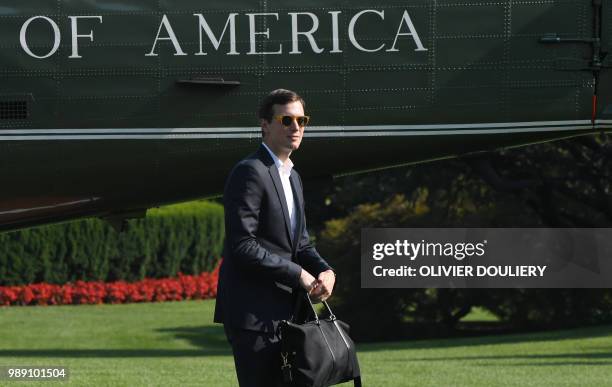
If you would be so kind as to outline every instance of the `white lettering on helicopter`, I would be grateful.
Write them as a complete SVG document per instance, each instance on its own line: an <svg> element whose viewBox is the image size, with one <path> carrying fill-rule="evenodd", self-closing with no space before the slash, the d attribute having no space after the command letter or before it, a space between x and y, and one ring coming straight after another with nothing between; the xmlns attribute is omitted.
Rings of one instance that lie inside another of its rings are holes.
<svg viewBox="0 0 612 387"><path fill-rule="evenodd" d="M307 43L314 54L321 54L327 49L329 53L342 53L339 22L342 11L328 11L331 22L331 48L320 46L315 36L320 27L320 17L310 12L288 12L291 22L291 49L288 54L302 54L304 49L300 44ZM58 51L61 40L61 31L54 19L44 16L33 16L24 22L20 31L20 44L25 53L36 59L43 59L51 57ZM361 52L372 53L384 50L388 52L397 52L401 50L397 48L399 37L411 38L415 46L414 51L427 51L407 10L404 10L392 43L388 49L388 42L382 42L376 47L366 47L358 39L356 31L360 18L367 14L376 14L381 21L385 20L385 10L366 9L357 13L350 18L347 29L348 43ZM209 55L205 50L205 35L215 51L219 51L225 37L229 43L229 51L224 55L240 55L237 49L237 39L236 28L238 13L230 13L221 32L217 36L203 14L197 13L192 15L197 18L199 38L199 50L192 55L199 56ZM278 43L277 49L270 51L263 51L261 47L266 40L270 40L270 28L268 23L278 23L281 17L279 13L267 12L265 13L249 13L243 14L248 20L249 51L245 55L279 55L284 53L282 43ZM53 33L53 45L47 53L39 55L34 53L28 44L28 29L31 23L36 20L44 21L50 25ZM185 56L190 55L184 51L168 17L163 14L150 50L145 56L158 56L157 50L159 41L169 41L172 45L175 56ZM78 24L80 19L95 19L102 23L102 16L68 16L71 22L71 39L72 47L70 59L83 58L79 53L79 38L89 38L90 42L94 41L93 29L87 34L78 34ZM372 22L369 21L368 28L373 29Z"/></svg>
<svg viewBox="0 0 612 387"><path fill-rule="evenodd" d="M61 37L59 28L55 22L51 19L47 17L43 16L36 16L27 20L22 26L20 33L20 42L23 49L27 54L35 58L40 59L44 59L49 57L53 55L58 49L60 45ZM29 47L27 43L27 30L31 22L37 19L46 20L51 26L53 30L54 36L54 41L53 46L49 52L45 55L37 55L32 52Z"/></svg>
<svg viewBox="0 0 612 387"><path fill-rule="evenodd" d="M44 16L35 16L28 19L22 26L20 32L20 41L22 49L29 55L38 59L45 59L55 54L59 48L61 40L61 35L60 30L56 22L49 18ZM37 55L32 52L27 42L27 32L30 25L35 19L40 19L49 23L53 31L53 45L50 51L45 55ZM97 19L102 24L102 16L69 16L71 23L72 53L68 58L83 58L79 55L78 48L78 38L89 38L92 43L93 41L93 30L84 35L78 33L78 19Z"/></svg>
<svg viewBox="0 0 612 387"><path fill-rule="evenodd" d="M230 32L230 50L226 55L236 55L240 54L236 50L236 35L235 20L238 15L237 13L231 13L228 17L225 25L220 37L217 39L214 35L212 30L205 19L204 15L200 14L194 14L194 16L198 17L199 23L199 38L200 46L199 44L200 51L194 55L208 55L203 50L202 46L203 46L202 42L203 40L202 33L203 29L216 50L218 50L221 44L221 39L222 41L229 24Z"/></svg>

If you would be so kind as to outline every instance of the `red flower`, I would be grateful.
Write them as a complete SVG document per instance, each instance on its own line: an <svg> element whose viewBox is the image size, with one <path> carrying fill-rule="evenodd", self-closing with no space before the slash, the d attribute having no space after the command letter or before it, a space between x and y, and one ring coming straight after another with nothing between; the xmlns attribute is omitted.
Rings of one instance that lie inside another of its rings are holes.
<svg viewBox="0 0 612 387"><path fill-rule="evenodd" d="M86 304L149 302L176 301L186 299L203 299L216 297L216 292L221 259L214 270L209 273L205 272L198 275L185 275L179 272L177 278L153 279L146 279L132 283L121 281L106 283L95 281L87 282L77 280L75 284L67 283L61 286L52 284L40 283L21 286L0 287L0 306L37 304L37 305Z"/></svg>

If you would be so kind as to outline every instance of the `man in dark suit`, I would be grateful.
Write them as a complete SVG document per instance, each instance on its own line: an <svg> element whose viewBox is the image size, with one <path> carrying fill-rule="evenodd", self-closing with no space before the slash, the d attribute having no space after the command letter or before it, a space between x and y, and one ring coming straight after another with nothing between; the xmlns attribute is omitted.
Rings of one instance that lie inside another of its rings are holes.
<svg viewBox="0 0 612 387"><path fill-rule="evenodd" d="M291 317L296 296L302 288L309 293L314 301L326 300L331 294L335 281L335 273L310 242L305 220L302 183L288 156L300 145L308 117L304 115L304 101L300 96L289 90L280 89L272 92L262 101L259 112L263 141L257 152L238 163L231 172L224 190L225 222L226 237L223 263L220 269L217 300L214 321L223 323L228 340L232 347L240 387L248 386L267 387L279 385L281 378L280 338L277 329L280 321Z"/></svg>

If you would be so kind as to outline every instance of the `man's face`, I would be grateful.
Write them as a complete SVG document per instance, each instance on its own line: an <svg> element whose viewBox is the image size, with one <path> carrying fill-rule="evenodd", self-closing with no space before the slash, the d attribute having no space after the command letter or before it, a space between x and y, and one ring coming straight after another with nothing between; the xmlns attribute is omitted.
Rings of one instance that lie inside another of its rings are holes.
<svg viewBox="0 0 612 387"><path fill-rule="evenodd" d="M266 120L262 120L262 127L265 134L264 141L276 155L288 155L290 152L299 148L304 132L304 127L300 127L294 118L289 127L284 126L281 122L273 118L271 122L267 122ZM304 111L301 102L297 101L283 105L273 104L273 116L304 116Z"/></svg>

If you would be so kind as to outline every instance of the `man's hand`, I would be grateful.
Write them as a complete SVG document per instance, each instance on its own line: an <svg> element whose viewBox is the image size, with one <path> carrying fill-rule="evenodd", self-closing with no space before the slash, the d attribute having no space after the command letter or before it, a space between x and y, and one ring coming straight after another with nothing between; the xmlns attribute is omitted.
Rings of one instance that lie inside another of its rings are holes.
<svg viewBox="0 0 612 387"><path fill-rule="evenodd" d="M302 268L300 276L300 284L310 295L312 290L316 288L318 284L316 279L308 272Z"/></svg>
<svg viewBox="0 0 612 387"><path fill-rule="evenodd" d="M320 273L316 281L316 285L310 294L313 301L318 302L327 300L331 296L332 292L335 282L335 275L332 270L328 270Z"/></svg>

